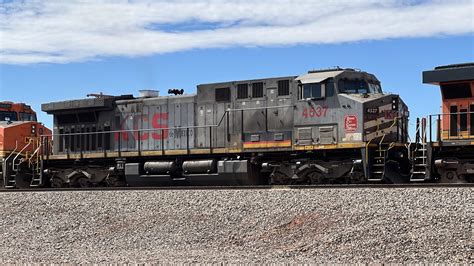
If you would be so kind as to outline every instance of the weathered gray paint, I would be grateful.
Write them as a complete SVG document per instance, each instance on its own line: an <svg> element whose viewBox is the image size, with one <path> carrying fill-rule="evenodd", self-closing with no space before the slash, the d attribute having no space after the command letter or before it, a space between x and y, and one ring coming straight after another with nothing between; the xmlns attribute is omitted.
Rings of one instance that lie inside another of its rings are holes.
<svg viewBox="0 0 474 266"><path fill-rule="evenodd" d="M368 142L364 129L366 108L388 105L398 95L386 94L338 94L337 82L339 78L361 79L378 82L375 76L364 72L349 70L339 70L319 73L311 73L298 77L292 76L254 80L247 80L197 85L197 95L170 96L151 98L140 98L116 101L114 108L107 111L98 111L97 128L103 128L105 124L110 124L112 130L126 130L141 129L142 140L135 138L133 133L125 133L127 137L119 142L113 140L113 149L135 151L140 144L140 150L167 150L217 147L242 148L244 142L280 141L289 140L296 145L322 145L351 142ZM324 82L329 78L335 79L334 93L322 99L299 99L299 85L302 80L320 80ZM230 87L230 102L215 102L215 89ZM161 130L147 131L147 136L143 135L146 129L156 128L156 124L170 129L162 147L162 140L154 138L152 134L161 134ZM290 95L278 96L278 80L290 80ZM237 84L249 83L249 99L237 99ZM260 98L253 98L251 84L255 82L264 82L264 95ZM59 110L49 107L49 112L57 114L64 112L66 103L55 103ZM349 129L345 125L347 117L357 119L357 124ZM398 110L406 110L406 105L400 100ZM58 124L55 118L55 134L58 133ZM304 140L300 139L300 134L311 137ZM393 136L386 139L392 141L398 138ZM189 146L188 142L187 133L189 133ZM378 114L377 118L383 120Z"/></svg>

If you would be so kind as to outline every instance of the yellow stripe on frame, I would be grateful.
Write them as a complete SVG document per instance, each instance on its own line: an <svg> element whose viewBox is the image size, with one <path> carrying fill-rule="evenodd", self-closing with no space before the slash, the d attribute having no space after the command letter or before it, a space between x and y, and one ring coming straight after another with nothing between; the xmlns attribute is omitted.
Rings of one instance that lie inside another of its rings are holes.
<svg viewBox="0 0 474 266"><path fill-rule="evenodd" d="M248 143L244 143L243 146L245 149L260 148L270 148L287 147L291 147L291 140L287 140L289 141L275 142L262 142Z"/></svg>

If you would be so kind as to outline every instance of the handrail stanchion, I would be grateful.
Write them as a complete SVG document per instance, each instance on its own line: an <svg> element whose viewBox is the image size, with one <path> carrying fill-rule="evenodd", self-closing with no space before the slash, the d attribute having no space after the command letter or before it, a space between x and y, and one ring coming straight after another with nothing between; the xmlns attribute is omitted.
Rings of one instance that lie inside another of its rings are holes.
<svg viewBox="0 0 474 266"><path fill-rule="evenodd" d="M141 131L139 128L138 133L138 141L139 139L138 143L139 141L138 145L139 143L138 148L138 155L141 156L141 150L142 142Z"/></svg>
<svg viewBox="0 0 474 266"><path fill-rule="evenodd" d="M189 140L190 142L189 135L189 127L187 127L186 130L186 135L187 141L186 139L187 143L187 154L190 154L190 149L189 144L190 144Z"/></svg>
<svg viewBox="0 0 474 266"><path fill-rule="evenodd" d="M442 123L440 114L438 114L437 117L437 139L439 143L441 140L441 134L442 130L441 132Z"/></svg>
<svg viewBox="0 0 474 266"><path fill-rule="evenodd" d="M100 134L101 134L102 142L103 149L104 155L104 157L107 157L107 154L105 140L105 131L101 131Z"/></svg>
<svg viewBox="0 0 474 266"><path fill-rule="evenodd" d="M245 139L244 134L244 110L241 110L241 139L242 143L243 143Z"/></svg>
<svg viewBox="0 0 474 266"><path fill-rule="evenodd" d="M226 114L227 112L227 130L226 128L227 134L227 142L230 142L230 122L229 113L227 110Z"/></svg>
<svg viewBox="0 0 474 266"><path fill-rule="evenodd" d="M212 126L210 126L209 129L209 141L210 153L212 153Z"/></svg>
<svg viewBox="0 0 474 266"><path fill-rule="evenodd" d="M164 155L164 131L162 127L161 130L161 136L160 134L161 140L161 145L162 155Z"/></svg>
<svg viewBox="0 0 474 266"><path fill-rule="evenodd" d="M416 130L417 128L415 138L415 143L419 143L420 141L420 120L418 117L416 120Z"/></svg>
<svg viewBox="0 0 474 266"><path fill-rule="evenodd" d="M71 140L71 136L68 132L67 139L68 140L67 143L66 147L67 155L67 159L70 159L70 150Z"/></svg>
<svg viewBox="0 0 474 266"><path fill-rule="evenodd" d="M119 133L118 144L118 156L121 157L121 144L122 146L121 139L121 132L122 134L121 130Z"/></svg>
<svg viewBox="0 0 474 266"><path fill-rule="evenodd" d="M432 140L432 117L433 116L429 115L429 141L431 144Z"/></svg>
<svg viewBox="0 0 474 266"><path fill-rule="evenodd" d="M84 136L83 134L82 136L82 132L79 132L80 136L78 137L79 141L77 142L79 142L80 154L80 158L83 159L83 148L84 142L83 144Z"/></svg>

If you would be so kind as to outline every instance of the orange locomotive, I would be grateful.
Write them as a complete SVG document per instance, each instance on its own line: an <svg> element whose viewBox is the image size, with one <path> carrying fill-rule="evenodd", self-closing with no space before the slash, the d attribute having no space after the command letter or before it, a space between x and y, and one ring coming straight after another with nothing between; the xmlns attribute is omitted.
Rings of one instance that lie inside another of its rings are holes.
<svg viewBox="0 0 474 266"><path fill-rule="evenodd" d="M445 183L474 182L474 63L466 63L464 64L456 64L437 67L433 70L423 72L423 83L437 85L440 87L442 99L442 113L429 115L428 118L428 130L429 136L425 142L426 148L426 152L425 157L430 159L426 161L426 178L430 178Z"/></svg>
<svg viewBox="0 0 474 266"><path fill-rule="evenodd" d="M49 147L50 139L41 140L40 135L50 135L51 131L42 124L37 122L36 113L32 110L30 106L23 103L4 102L0 102L0 177L0 187L12 188L13 187L23 187L38 186L42 185L39 177L40 165L40 156Z"/></svg>

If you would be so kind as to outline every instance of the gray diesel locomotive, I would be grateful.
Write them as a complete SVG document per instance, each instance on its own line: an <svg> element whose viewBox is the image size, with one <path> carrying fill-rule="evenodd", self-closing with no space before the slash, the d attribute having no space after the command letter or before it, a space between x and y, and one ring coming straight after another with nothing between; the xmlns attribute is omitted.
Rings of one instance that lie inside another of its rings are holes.
<svg viewBox="0 0 474 266"><path fill-rule="evenodd" d="M328 70L310 71L305 75L226 82L198 85L196 95L183 95L161 96L148 92L136 98L130 95L118 96L95 95L91 98L43 104L42 110L54 116L53 145L42 162L42 180L50 180L53 187L109 185L113 186L130 185L154 185L164 183L201 181L206 183L215 181L234 184L259 184L263 183L286 184L351 183L374 181L398 182L409 178L410 168L406 150L408 121L408 108L398 95L383 92L379 81L374 75L357 70L336 68ZM183 91L170 90L179 93Z"/></svg>

